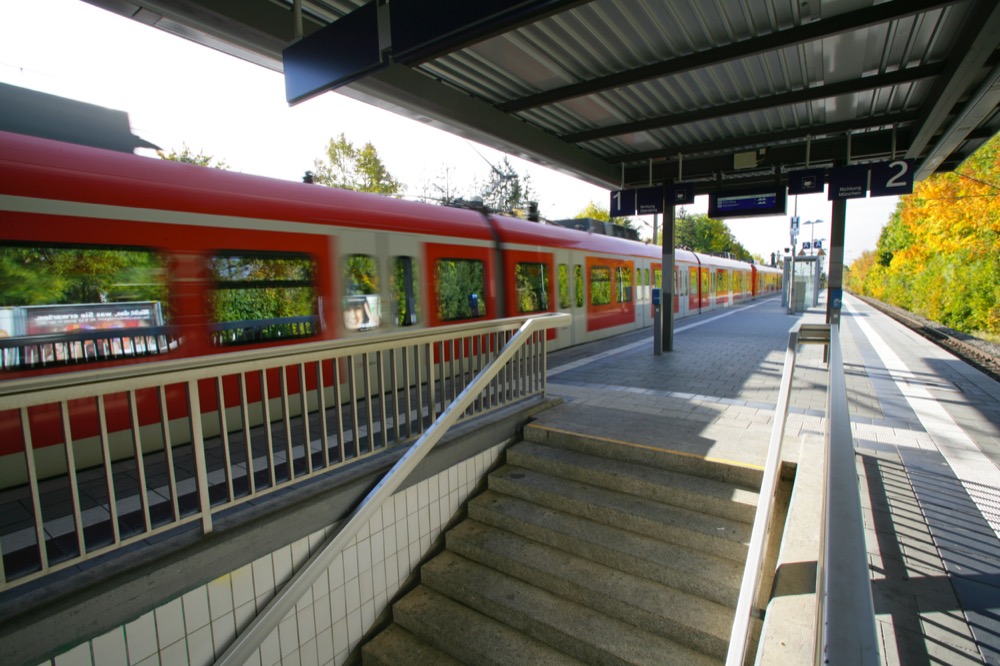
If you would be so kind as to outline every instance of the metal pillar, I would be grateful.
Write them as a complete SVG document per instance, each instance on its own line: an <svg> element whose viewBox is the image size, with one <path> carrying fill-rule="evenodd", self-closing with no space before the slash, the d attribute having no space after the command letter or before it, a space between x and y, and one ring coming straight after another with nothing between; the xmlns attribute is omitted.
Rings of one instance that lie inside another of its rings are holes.
<svg viewBox="0 0 1000 666"><path fill-rule="evenodd" d="M839 326L843 296L843 266L847 200L833 200L831 208L831 236L829 256L829 263L827 313L826 319L827 323Z"/></svg>
<svg viewBox="0 0 1000 666"><path fill-rule="evenodd" d="M662 270L661 279L662 283L661 294L663 331L661 351L673 352L674 323L674 282L673 278L675 261L675 208L671 201L664 208L662 231Z"/></svg>

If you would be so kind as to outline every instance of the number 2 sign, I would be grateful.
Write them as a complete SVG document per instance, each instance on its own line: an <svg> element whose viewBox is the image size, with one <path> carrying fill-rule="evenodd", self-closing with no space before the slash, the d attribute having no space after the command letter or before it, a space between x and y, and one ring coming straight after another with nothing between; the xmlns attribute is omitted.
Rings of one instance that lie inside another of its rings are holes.
<svg viewBox="0 0 1000 666"><path fill-rule="evenodd" d="M914 160L905 159L871 164L871 171L870 191L872 197L901 195L913 193Z"/></svg>

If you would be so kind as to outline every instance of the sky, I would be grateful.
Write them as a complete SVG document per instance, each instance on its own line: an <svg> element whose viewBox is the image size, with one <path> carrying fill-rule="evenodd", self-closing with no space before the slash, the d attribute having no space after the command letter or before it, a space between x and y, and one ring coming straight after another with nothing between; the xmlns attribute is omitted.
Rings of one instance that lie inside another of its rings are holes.
<svg viewBox="0 0 1000 666"><path fill-rule="evenodd" d="M0 82L11 84L128 112L134 133L168 151L188 148L226 162L232 170L298 182L323 154L328 141L342 133L357 147L371 141L390 173L407 187L407 199L435 193L433 186L446 184L461 197L473 195L476 183L486 181L489 165L501 162L503 153L332 92L290 108L285 101L282 75L87 4L81 0L47 0L42 4L20 0L0 0ZM611 192L510 155L508 159L517 173L528 177L539 202L541 215L549 219L573 218L591 202L607 210ZM845 264L874 248L880 232L896 206L897 197L850 200L847 207ZM770 218L738 218L725 220L737 240L752 253L765 258L789 245L789 216ZM824 195L789 197L787 214L818 223L803 226L798 240L830 239L830 204ZM643 236L651 237L652 215L634 217ZM707 213L707 195L685 209L690 213Z"/></svg>

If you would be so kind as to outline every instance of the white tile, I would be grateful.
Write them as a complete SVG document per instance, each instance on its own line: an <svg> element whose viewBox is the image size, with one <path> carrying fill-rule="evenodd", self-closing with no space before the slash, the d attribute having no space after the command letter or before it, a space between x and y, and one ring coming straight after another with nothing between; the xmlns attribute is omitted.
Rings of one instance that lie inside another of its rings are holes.
<svg viewBox="0 0 1000 666"><path fill-rule="evenodd" d="M261 666L260 650L259 649L250 655L244 665L245 666Z"/></svg>
<svg viewBox="0 0 1000 666"><path fill-rule="evenodd" d="M158 643L161 652L165 647L171 646L186 635L184 620L182 600L177 598L155 609L155 615Z"/></svg>
<svg viewBox="0 0 1000 666"><path fill-rule="evenodd" d="M238 632L246 628L257 615L256 605L253 600L234 609L234 619Z"/></svg>
<svg viewBox="0 0 1000 666"><path fill-rule="evenodd" d="M370 557L372 566L381 565L384 561L385 554L384 545L384 532L380 529L379 531L373 532L369 540L370 544Z"/></svg>
<svg viewBox="0 0 1000 666"><path fill-rule="evenodd" d="M333 632L332 627L329 627L319 633L316 640L318 661L320 665L331 663L335 656L333 646Z"/></svg>
<svg viewBox="0 0 1000 666"><path fill-rule="evenodd" d="M297 625L295 613L290 613L287 617L280 622L278 629L282 660L284 661L286 657L299 648Z"/></svg>
<svg viewBox="0 0 1000 666"><path fill-rule="evenodd" d="M395 526L388 526L382 531L383 553L383 558L396 552L397 544Z"/></svg>
<svg viewBox="0 0 1000 666"><path fill-rule="evenodd" d="M412 569L410 565L410 561L408 551L402 551L397 557L397 578L401 581L406 580L409 576Z"/></svg>
<svg viewBox="0 0 1000 666"><path fill-rule="evenodd" d="M420 511L418 511L408 515L407 520L407 528L408 540L410 544L419 541L420 533Z"/></svg>
<svg viewBox="0 0 1000 666"><path fill-rule="evenodd" d="M371 538L369 537L359 542L356 550L358 562L358 568L359 574L370 570L372 566L372 551Z"/></svg>
<svg viewBox="0 0 1000 666"><path fill-rule="evenodd" d="M313 599L312 588L308 588L303 594L296 603L296 610L301 611L308 607L311 607L313 603Z"/></svg>
<svg viewBox="0 0 1000 666"><path fill-rule="evenodd" d="M281 656L280 651L280 642L277 628L269 634L261 644L259 652L262 666L272 666L280 661Z"/></svg>
<svg viewBox="0 0 1000 666"><path fill-rule="evenodd" d="M328 569L327 569L320 572L312 586L312 593L314 598L317 599L327 596L329 593L329 582Z"/></svg>
<svg viewBox="0 0 1000 666"><path fill-rule="evenodd" d="M368 524L369 534L383 529L383 524L382 515L381 511L376 511L373 515Z"/></svg>
<svg viewBox="0 0 1000 666"><path fill-rule="evenodd" d="M132 666L162 666L159 657L159 653L156 653L151 656L137 663L133 663Z"/></svg>
<svg viewBox="0 0 1000 666"><path fill-rule="evenodd" d="M336 655L349 650L348 623L346 616L335 623L333 629L333 644Z"/></svg>
<svg viewBox="0 0 1000 666"><path fill-rule="evenodd" d="M428 490L428 503L435 500L435 499L439 498L439 484L437 475L427 478Z"/></svg>
<svg viewBox="0 0 1000 666"><path fill-rule="evenodd" d="M125 630L128 653L129 664L136 664L157 653L157 645L155 621L153 612L149 612L136 620L125 625Z"/></svg>
<svg viewBox="0 0 1000 666"><path fill-rule="evenodd" d="M212 635L211 626L207 625L189 634L187 638L188 659L191 666L207 666L213 663L215 656L214 646Z"/></svg>
<svg viewBox="0 0 1000 666"><path fill-rule="evenodd" d="M293 571L293 560L291 546L285 546L271 553L274 583L276 587L279 587L285 582L291 578Z"/></svg>
<svg viewBox="0 0 1000 666"><path fill-rule="evenodd" d="M209 611L209 603L207 586L201 586L189 592L182 597L183 610L186 633L190 634L199 629L208 625L211 619Z"/></svg>
<svg viewBox="0 0 1000 666"><path fill-rule="evenodd" d="M374 597L374 591L372 570L370 569L360 573L358 578L359 584L360 598L362 603L372 600Z"/></svg>
<svg viewBox="0 0 1000 666"><path fill-rule="evenodd" d="M230 574L234 608L238 607L255 600L255 596L252 565L248 564L234 571Z"/></svg>
<svg viewBox="0 0 1000 666"><path fill-rule="evenodd" d="M426 506L429 500L428 491L428 481L424 480L417 484L417 497L418 507L422 508Z"/></svg>
<svg viewBox="0 0 1000 666"><path fill-rule="evenodd" d="M252 563L252 570L254 582L254 591L255 597L259 599L263 596L270 598L273 594L275 586L274 581L274 573L272 567L272 559L270 555L266 555Z"/></svg>
<svg viewBox="0 0 1000 666"><path fill-rule="evenodd" d="M298 570L308 559L310 555L310 542L309 537L305 537L296 541L291 544L291 555L293 570Z"/></svg>
<svg viewBox="0 0 1000 666"><path fill-rule="evenodd" d="M215 620L224 616L232 612L233 604L231 580L228 574L209 582L207 588L209 601L210 615L211 619Z"/></svg>
<svg viewBox="0 0 1000 666"><path fill-rule="evenodd" d="M395 532L397 547L397 549L403 549L409 544L408 529L409 517L405 514L398 519L395 525Z"/></svg>
<svg viewBox="0 0 1000 666"><path fill-rule="evenodd" d="M348 631L349 649L353 650L363 636L364 629L361 619L361 609L359 608L353 612L349 613L347 619Z"/></svg>
<svg viewBox="0 0 1000 666"><path fill-rule="evenodd" d="M418 500L418 494L417 486L411 486L405 490L406 504L406 511L407 515L415 513L419 507Z"/></svg>
<svg viewBox="0 0 1000 666"><path fill-rule="evenodd" d="M343 550L344 576L345 580L349 580L357 577L359 569L358 566L358 559L357 546L353 544Z"/></svg>
<svg viewBox="0 0 1000 666"><path fill-rule="evenodd" d="M95 663L101 666L123 666L128 663L128 659L124 628L116 626L116 628L91 640L92 650Z"/></svg>
<svg viewBox="0 0 1000 666"><path fill-rule="evenodd" d="M395 498L393 497L386 501L383 505L381 509L383 529L387 526L392 525L395 521ZM322 662L322 655L321 660Z"/></svg>
<svg viewBox="0 0 1000 666"><path fill-rule="evenodd" d="M281 662L282 666L301 666L301 662L298 647L295 650L288 654L283 656Z"/></svg>
<svg viewBox="0 0 1000 666"><path fill-rule="evenodd" d="M346 616L346 594L345 587L343 586L331 592L330 596L331 620L335 623Z"/></svg>
<svg viewBox="0 0 1000 666"><path fill-rule="evenodd" d="M342 586L345 580L344 573L343 558L342 554L338 554L327 570L329 577L331 591Z"/></svg>
<svg viewBox="0 0 1000 666"><path fill-rule="evenodd" d="M374 567L372 569L372 584L374 592L376 595L385 593L386 585L385 566L380 564L380 566Z"/></svg>
<svg viewBox="0 0 1000 666"><path fill-rule="evenodd" d="M436 499L429 505L429 515L430 525L429 534L436 535L440 529L441 525L441 517L440 500Z"/></svg>
<svg viewBox="0 0 1000 666"><path fill-rule="evenodd" d="M361 602L359 579L355 578L346 582L344 588L345 594L344 598L345 606L345 610L348 616L359 607Z"/></svg>
<svg viewBox="0 0 1000 666"><path fill-rule="evenodd" d="M235 626L234 615L231 613L212 622L213 643L216 655L221 655L231 644L236 636L236 630Z"/></svg>
<svg viewBox="0 0 1000 666"><path fill-rule="evenodd" d="M316 531L308 536L308 545L310 554L316 552L322 546L326 539L326 531L325 528Z"/></svg>
<svg viewBox="0 0 1000 666"><path fill-rule="evenodd" d="M330 601L327 595L317 599L313 607L315 625L317 633L321 632L325 629L331 629L332 623Z"/></svg>
<svg viewBox="0 0 1000 666"><path fill-rule="evenodd" d="M302 645L299 656L301 666L319 666L317 643L315 638Z"/></svg>
<svg viewBox="0 0 1000 666"><path fill-rule="evenodd" d="M70 650L59 655L53 659L54 666L93 666L90 642L84 642Z"/></svg>
<svg viewBox="0 0 1000 666"><path fill-rule="evenodd" d="M417 515L418 521L418 533L422 541L425 536L429 536L431 532L430 517L430 507L422 507Z"/></svg>
<svg viewBox="0 0 1000 666"><path fill-rule="evenodd" d="M304 645L315 638L316 634L316 627L314 609L313 605L309 605L308 607L296 612L296 619L298 628L299 644Z"/></svg>
<svg viewBox="0 0 1000 666"><path fill-rule="evenodd" d="M163 666L187 666L188 662L188 653L186 640L182 639L160 649L160 661Z"/></svg>

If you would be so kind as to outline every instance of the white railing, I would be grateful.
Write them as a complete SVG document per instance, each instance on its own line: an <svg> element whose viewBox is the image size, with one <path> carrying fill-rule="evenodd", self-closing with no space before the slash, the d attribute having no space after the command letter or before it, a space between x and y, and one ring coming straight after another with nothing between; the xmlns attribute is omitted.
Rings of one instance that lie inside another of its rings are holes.
<svg viewBox="0 0 1000 666"><path fill-rule="evenodd" d="M569 314L555 314L526 321L491 364L484 367L473 380L420 438L407 451L365 497L333 534L313 554L238 636L226 651L215 662L216 666L243 664L247 662L288 613L356 536L358 532L406 480L409 475L441 439L450 427L462 417L501 376L508 373L512 363L516 364L527 348L541 347L541 380L545 377L545 336L548 329L568 326L572 320Z"/></svg>
<svg viewBox="0 0 1000 666"><path fill-rule="evenodd" d="M5 520L0 530L0 589L7 589L189 523L200 522L203 533L211 532L214 514L416 439L445 412L482 369L493 364L528 317L392 333L368 341L361 336L347 341L308 344L0 382L0 428L20 434L20 449L3 457L0 481L0 512L20 511L21 520ZM567 325L567 314L537 317L530 335L454 417L478 415L545 391L545 330Z"/></svg>
<svg viewBox="0 0 1000 666"><path fill-rule="evenodd" d="M765 610L757 607L771 529L781 469L781 448L790 405L790 394L799 343L829 345L829 377L824 450L825 466L819 552L817 556L817 628L815 664L878 664L879 660L862 514L838 328L834 325L803 324L789 335L777 406L742 583L736 609L726 662L727 666L742 666L755 661L749 657L751 623Z"/></svg>

